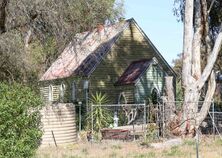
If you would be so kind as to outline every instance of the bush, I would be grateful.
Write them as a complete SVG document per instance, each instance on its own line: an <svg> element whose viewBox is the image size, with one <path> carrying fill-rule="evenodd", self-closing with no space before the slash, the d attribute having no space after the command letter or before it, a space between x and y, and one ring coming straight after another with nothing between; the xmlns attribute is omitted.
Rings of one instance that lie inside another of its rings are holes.
<svg viewBox="0 0 222 158"><path fill-rule="evenodd" d="M26 86L19 84L15 84L9 85L4 83L0 83L0 157L8 158L17 157L17 158L24 157L32 157L39 145L42 135L40 118L41 116L39 110L41 103L42 103L40 97L30 88Z"/></svg>
<svg viewBox="0 0 222 158"><path fill-rule="evenodd" d="M107 107L101 106L99 106L108 103L108 97L100 92L99 93L97 92L96 94L91 96L90 100L90 104L93 105L97 105L93 107L90 108L92 108L88 116L87 121L88 119L88 125L90 129L92 121L91 119L93 114L93 128L95 132L100 132L102 128L109 127L110 124L113 123L112 112Z"/></svg>

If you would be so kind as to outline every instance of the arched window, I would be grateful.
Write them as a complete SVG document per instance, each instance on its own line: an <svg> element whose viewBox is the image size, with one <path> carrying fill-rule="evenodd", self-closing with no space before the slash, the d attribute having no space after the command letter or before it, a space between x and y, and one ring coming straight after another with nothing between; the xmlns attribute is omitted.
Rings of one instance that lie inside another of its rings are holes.
<svg viewBox="0 0 222 158"><path fill-rule="evenodd" d="M48 98L49 102L52 102L53 100L53 86L51 85L49 85L49 93Z"/></svg>
<svg viewBox="0 0 222 158"><path fill-rule="evenodd" d="M72 101L75 101L76 99L76 84L73 80L72 87Z"/></svg>
<svg viewBox="0 0 222 158"><path fill-rule="evenodd" d="M153 104L157 104L159 100L159 93L157 89L155 87L152 91L151 96L151 100Z"/></svg>
<svg viewBox="0 0 222 158"><path fill-rule="evenodd" d="M60 86L60 101L64 102L62 101L64 101L65 92L65 88L66 88L64 83L63 82Z"/></svg>
<svg viewBox="0 0 222 158"><path fill-rule="evenodd" d="M124 93L125 92L121 92L119 95L118 100L118 104L127 104L127 100Z"/></svg>

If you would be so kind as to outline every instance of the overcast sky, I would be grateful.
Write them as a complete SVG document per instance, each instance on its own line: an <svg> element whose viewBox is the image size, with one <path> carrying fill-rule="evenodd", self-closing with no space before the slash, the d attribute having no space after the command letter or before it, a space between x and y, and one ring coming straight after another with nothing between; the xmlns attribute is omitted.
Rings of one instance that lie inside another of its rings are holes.
<svg viewBox="0 0 222 158"><path fill-rule="evenodd" d="M170 65L172 61L172 60L176 58L178 54L182 52L182 43L183 27L182 23L178 23L175 16L173 14L173 6L174 0L125 0L125 15L127 19L131 18L133 17L144 31L163 56L168 62Z"/></svg>

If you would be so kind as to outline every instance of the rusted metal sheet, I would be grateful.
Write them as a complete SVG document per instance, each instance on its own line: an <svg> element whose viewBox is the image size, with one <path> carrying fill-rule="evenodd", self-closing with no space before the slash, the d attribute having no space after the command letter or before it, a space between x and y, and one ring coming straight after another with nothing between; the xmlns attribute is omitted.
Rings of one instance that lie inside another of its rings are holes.
<svg viewBox="0 0 222 158"><path fill-rule="evenodd" d="M81 33L76 35L73 41L66 47L62 53L58 58L45 73L39 81L58 79L59 78L65 78L74 75L89 76L91 72L95 69L96 66L102 59L110 49L120 35L122 31L126 29L129 25L130 21L125 21L114 25L106 26L102 28L98 28L91 32L87 32Z"/></svg>
<svg viewBox="0 0 222 158"><path fill-rule="evenodd" d="M101 129L102 139L111 139L115 140L113 139L123 140L127 140L131 138L130 136L130 132L129 130L119 129L103 129L102 131Z"/></svg>
<svg viewBox="0 0 222 158"><path fill-rule="evenodd" d="M117 82L116 81L116 85L125 85L134 84L137 80L143 73L144 72L146 71L149 66L151 62L152 61L148 59L145 59L141 60L132 62L119 78Z"/></svg>

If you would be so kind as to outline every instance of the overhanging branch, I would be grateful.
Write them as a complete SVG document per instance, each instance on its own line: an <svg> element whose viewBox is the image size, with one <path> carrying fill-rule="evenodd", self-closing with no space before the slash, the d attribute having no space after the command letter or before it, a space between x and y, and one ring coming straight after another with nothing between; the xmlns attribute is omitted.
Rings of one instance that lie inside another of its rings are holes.
<svg viewBox="0 0 222 158"><path fill-rule="evenodd" d="M200 79L197 82L197 86L199 90L201 90L207 80L208 79L212 69L213 69L215 63L220 50L221 50L222 38L222 22L221 25L220 31L214 45L213 49L211 53L208 57L207 65L205 67L202 74Z"/></svg>

